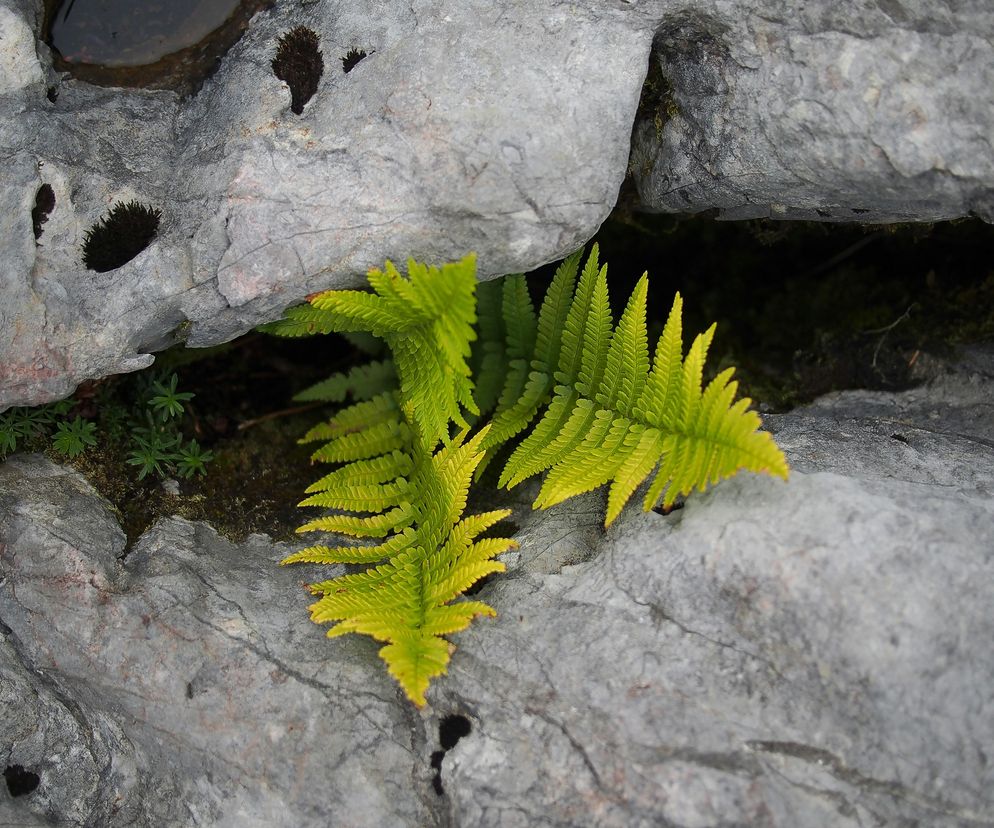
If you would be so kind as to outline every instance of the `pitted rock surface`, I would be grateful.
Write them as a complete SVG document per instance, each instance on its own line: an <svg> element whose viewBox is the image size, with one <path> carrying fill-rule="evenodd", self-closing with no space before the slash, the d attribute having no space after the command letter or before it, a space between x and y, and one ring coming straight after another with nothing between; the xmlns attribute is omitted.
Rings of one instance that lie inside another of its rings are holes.
<svg viewBox="0 0 994 828"><path fill-rule="evenodd" d="M64 397L82 380L145 367L155 351L181 340L199 347L232 339L318 289L356 286L368 267L411 256L440 263L477 251L483 277L529 269L560 257L590 238L612 208L629 166L646 206L671 212L719 208L724 215L871 221L928 220L973 214L992 219L994 155L990 140L994 95L994 10L983 0L950 5L893 0L879 4L686 0L552 2L463 0L281 2L259 15L195 96L96 87L53 73L48 48L38 43L42 0L0 1L0 408ZM158 235L140 255L107 274L86 270L81 254L85 235L116 204L134 200L163 212ZM290 92L270 68L279 38L300 25L317 33L326 69L300 116L290 111ZM40 186L51 186L56 203L36 240L30 215ZM657 93L633 126L647 69ZM346 75L339 60L355 47L369 54Z"/></svg>
<svg viewBox="0 0 994 828"><path fill-rule="evenodd" d="M163 519L129 551L111 510L79 475L36 456L16 456L0 468L0 760L40 775L38 790L12 800L0 787L0 824L22 825L45 819L68 825L428 825L807 826L924 825L954 828L994 825L994 780L987 752L994 741L994 617L994 440L994 352L988 348L914 390L897 394L845 392L766 421L794 466L789 483L742 474L665 516L628 509L606 533L601 527L605 497L596 492L542 513L518 507L520 551L506 555L509 572L486 583L479 594L500 613L458 635L449 674L435 682L420 713L402 697L366 638L327 639L306 617L303 582L328 576L328 569L279 569L275 564L289 549L257 535L236 546L202 524ZM470 732L441 746L439 726L449 716L464 716Z"/></svg>

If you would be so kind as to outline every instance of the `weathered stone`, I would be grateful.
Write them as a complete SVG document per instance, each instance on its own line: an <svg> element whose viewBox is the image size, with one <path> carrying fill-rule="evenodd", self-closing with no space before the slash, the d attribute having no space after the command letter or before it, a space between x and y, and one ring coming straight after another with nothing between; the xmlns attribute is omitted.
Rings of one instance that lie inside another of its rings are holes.
<svg viewBox="0 0 994 828"><path fill-rule="evenodd" d="M994 739L994 617L994 351L987 348L918 389L898 394L845 392L767 421L794 467L789 483L743 474L666 516L629 510L606 532L601 528L603 495L597 492L544 513L518 509L520 552L506 556L510 572L487 583L479 594L500 612L459 635L449 675L435 682L421 715L400 695L366 638L328 642L306 618L301 582L326 575L275 567L286 548L256 536L236 547L202 525L175 519L160 522L124 557L124 537L107 506L78 475L35 457L15 457L0 468L0 759L40 774L38 790L12 802L0 789L0 824L22 824L43 815L69 825L441 825L796 826L924 825L954 828L994 824L994 776L988 754Z"/></svg>
<svg viewBox="0 0 994 828"><path fill-rule="evenodd" d="M0 271L0 406L62 397L84 378L137 369L152 360L146 353L182 339L197 347L232 338L319 288L352 286L369 267L390 259L453 260L475 249L484 275L523 270L566 254L589 238L612 208L627 164L629 138L651 34L637 18L567 4L418 2L412 5L323 1L307 4L283 3L257 17L196 97L181 99L171 93L104 89L69 80L58 81L58 101L50 103L39 71L20 79L0 101L0 134L4 171L0 194L4 255ZM113 204L133 199L163 211L159 235L139 257L104 275L85 270L80 253L85 233ZM317 92L299 116L291 112L289 92L270 67L279 37L300 24L317 32L326 68ZM36 245L29 213L41 183L51 184L57 203ZM355 46L370 54L346 75L339 60ZM25 25L19 24L0 46L21 53ZM17 20L8 0L0 0L5 19Z"/></svg>
<svg viewBox="0 0 994 828"><path fill-rule="evenodd" d="M413 711L402 702L369 643L357 640L336 651L300 613L306 601L298 573L275 567L281 551L259 535L236 547L204 527L177 519L159 524L122 560L124 537L107 506L79 476L34 456L10 460L0 470L0 628L4 641L0 656L0 750L8 766L15 763L41 776L37 791L13 801L0 791L0 819L14 820L23 807L67 825L212 825L297 826L341 820L341 824L423 825L428 811L412 785Z"/></svg>
<svg viewBox="0 0 994 828"><path fill-rule="evenodd" d="M511 577L495 581L481 594L502 613L494 625L478 625L462 636L450 676L436 688L434 704L469 716L475 730L445 756L442 779L458 824L848 826L873 824L994 825L989 745L994 743L994 658L987 643L994 632L994 446L988 436L994 422L994 352L977 352L974 366L905 394L838 393L806 409L767 420L794 465L789 484L752 476L730 480L666 517L629 511L601 539L591 560L551 574L544 562L531 571L532 549L571 542L568 534L539 515L523 530L522 564ZM587 503L572 525L578 554L584 559L594 521Z"/></svg>
<svg viewBox="0 0 994 828"><path fill-rule="evenodd" d="M637 127L631 165L645 203L662 211L720 208L727 217L766 215L832 220L934 219L976 213L991 220L994 153L989 140L994 99L994 14L984 0L949 6L892 0L872 8L854 0L823 6L792 0L660 0L533 3L528 0L420 0L414 3L284 2L259 15L197 95L99 88L55 75L47 48L30 44L41 23L41 0L0 0L0 247L0 407L62 397L85 379L148 366L153 351L180 340L199 347L231 339L317 289L354 285L369 267L390 259L454 260L475 249L484 276L529 269L570 252L591 237L613 206L628 166L633 121L654 38L665 81L653 74L656 95ZM116 270L97 274L82 266L84 234L116 204L133 200L163 211L159 234L147 249ZM302 24L318 34L325 67L317 92L296 116L287 89L270 68L279 37ZM56 204L36 241L30 213L43 183L53 190ZM346 75L340 61L353 47L369 54Z"/></svg>
<svg viewBox="0 0 994 828"><path fill-rule="evenodd" d="M994 221L994 147L991 142L994 101L994 10L983 0L950 5L901 0L874 3L808 3L785 0L773 3L696 3L682 15L665 15L657 28L650 74L653 94L635 126L631 166L641 199L648 206L666 212L693 212L716 208L722 217L874 222L932 221L974 214Z"/></svg>

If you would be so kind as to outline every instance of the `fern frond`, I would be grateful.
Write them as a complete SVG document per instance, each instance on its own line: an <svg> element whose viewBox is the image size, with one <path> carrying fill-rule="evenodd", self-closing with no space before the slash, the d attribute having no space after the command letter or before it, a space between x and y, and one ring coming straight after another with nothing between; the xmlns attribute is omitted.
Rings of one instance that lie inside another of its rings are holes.
<svg viewBox="0 0 994 828"><path fill-rule="evenodd" d="M474 343L471 360L472 377L476 378L474 397L477 407L481 413L487 413L497 405L503 387L507 366L506 333L502 313L502 295L503 287L499 279L480 283L477 287L477 338Z"/></svg>
<svg viewBox="0 0 994 828"><path fill-rule="evenodd" d="M377 547L310 547L286 558L285 563L301 562L382 564L310 586L321 597L310 607L314 622L335 624L327 634L332 637L352 632L366 634L386 643L380 652L390 671L415 703L422 706L429 681L447 669L451 646L442 636L462 630L477 616L495 614L491 608L478 601L451 602L478 580L505 567L493 558L516 545L512 539L477 537L511 513L505 509L464 517L467 492L475 470L483 456L481 444L486 435L486 427L468 441L464 431L432 454L423 439L414 439L411 449L413 467L408 485L372 483L357 493L344 485L326 489L330 501L341 495L337 508L360 501L372 503L376 491L390 490L383 500L406 497L397 508L371 517L332 515L312 521L297 531L324 530L371 537L398 532ZM388 461L362 460L361 473L376 479L401 466L393 455Z"/></svg>
<svg viewBox="0 0 994 828"><path fill-rule="evenodd" d="M509 457L499 481L509 488L538 473L548 472L535 502L535 508L546 508L580 493L610 484L605 525L614 521L639 485L656 471L644 503L646 510L712 484L743 469L787 478L787 461L768 433L761 432L759 415L748 409L749 400L734 401L737 384L731 381L732 369L723 372L702 391L703 368L715 327L696 337L685 358L682 351L681 298L678 293L650 364L646 330L647 275L641 277L616 327L611 330L605 267L598 268L596 245L587 261L572 300L564 313L564 291L573 289L579 257L571 257L557 275L542 307L546 320L562 320L560 336L541 315L530 379L515 402L503 402L485 447L491 449L521 430L542 410L536 426ZM549 376L550 359L556 359L554 378Z"/></svg>
<svg viewBox="0 0 994 828"><path fill-rule="evenodd" d="M548 401L556 382L555 376L582 252L578 250L558 267L541 306L536 323L524 277L506 277L511 281L505 289L503 313L508 337L508 370L503 391L493 417L491 430L484 446L490 459L499 447L525 429Z"/></svg>
<svg viewBox="0 0 994 828"><path fill-rule="evenodd" d="M522 275L476 287L474 257L438 269L409 261L405 277L390 263L368 275L372 293L332 291L312 297L310 308L292 310L283 324L285 336L321 328L383 338L392 359L336 375L304 392L303 399L342 401L351 394L353 403L307 433L301 442L322 441L312 459L341 465L310 486L301 506L331 509L297 530L339 533L359 538L382 538L380 543L335 546L319 543L290 555L282 562L350 565L367 568L312 584L311 620L332 624L328 637L360 632L385 643L379 654L411 700L422 706L430 680L446 671L452 646L444 637L495 611L480 601L456 600L474 583L505 566L496 558L517 545L510 539L483 535L510 513L504 510L464 516L469 483L503 444L533 426L507 460L499 483L510 488L536 474L547 473L534 505L541 508L608 484L607 525L614 521L638 488L648 480L646 510L746 469L787 477L787 462L745 399L737 401L731 370L723 371L702 389L703 370L715 327L697 336L684 357L679 293L651 359L646 324L648 278L641 278L615 327L612 322L606 274L595 245L581 270L582 250L560 264L537 314ZM469 437L468 416L493 410L492 422ZM462 430L450 437L453 422Z"/></svg>
<svg viewBox="0 0 994 828"><path fill-rule="evenodd" d="M384 392L368 400L355 403L338 412L326 422L319 424L308 431L299 441L303 444L320 440L330 440L345 434L358 432L383 423L399 423L402 418L398 395L394 392Z"/></svg>
<svg viewBox="0 0 994 828"><path fill-rule="evenodd" d="M400 552L412 542L414 535L413 529L408 528L397 534L393 535L383 543L365 546L352 546L330 547L326 545L317 545L306 548L288 556L281 561L281 565L296 563L337 564L369 564L381 562ZM311 585L312 591L321 592L320 585Z"/></svg>
<svg viewBox="0 0 994 828"><path fill-rule="evenodd" d="M475 255L470 254L460 262L432 267L409 260L407 278L389 261L384 268L371 270L368 277L374 293L336 290L323 292L311 298L311 307L318 311L329 327L337 331L370 333L385 340L391 350L399 384L401 402L413 404L425 435L433 445L447 437L450 422L466 425L463 411L479 413L473 398L469 359L474 338L476 273Z"/></svg>
<svg viewBox="0 0 994 828"><path fill-rule="evenodd" d="M302 402L318 401L325 402L343 402L348 395L357 401L368 400L387 391L397 390L397 377L392 360L383 360L352 367L348 372L337 373L295 395L294 400Z"/></svg>
<svg viewBox="0 0 994 828"><path fill-rule="evenodd" d="M285 337L300 337L318 334L327 334L338 330L336 316L310 304L305 304L285 310L284 319L262 325L258 327L260 331L274 335Z"/></svg>

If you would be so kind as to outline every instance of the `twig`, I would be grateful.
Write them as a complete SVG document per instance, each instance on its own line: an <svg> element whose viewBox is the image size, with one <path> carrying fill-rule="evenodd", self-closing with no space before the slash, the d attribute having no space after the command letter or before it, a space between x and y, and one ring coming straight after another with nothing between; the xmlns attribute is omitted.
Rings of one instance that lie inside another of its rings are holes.
<svg viewBox="0 0 994 828"><path fill-rule="evenodd" d="M311 410L325 404L319 401L305 405L280 410L268 413L259 417L244 421L237 426L237 431L242 431L263 422Z"/></svg>
<svg viewBox="0 0 994 828"><path fill-rule="evenodd" d="M880 328L869 330L862 332L866 335L882 334L875 348L871 365L875 370L877 366L877 358L888 333L905 320L909 318L911 311L917 307L919 303L915 302L908 307L904 313L893 322L886 326Z"/></svg>

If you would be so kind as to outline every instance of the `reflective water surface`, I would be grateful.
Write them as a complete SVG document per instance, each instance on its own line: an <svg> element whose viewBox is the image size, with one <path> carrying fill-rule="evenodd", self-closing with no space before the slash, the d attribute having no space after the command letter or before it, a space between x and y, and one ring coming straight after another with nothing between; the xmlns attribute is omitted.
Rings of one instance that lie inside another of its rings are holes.
<svg viewBox="0 0 994 828"><path fill-rule="evenodd" d="M99 64L110 67L148 65L167 55L196 44L222 25L238 8L241 0L153 0L146 2L131 0L65 0L52 18L51 43L66 62Z"/></svg>
<svg viewBox="0 0 994 828"><path fill-rule="evenodd" d="M144 86L192 91L215 67L219 58L238 38L254 13L272 4L273 0L46 0L46 40L54 50L56 67L84 80L103 85Z"/></svg>

